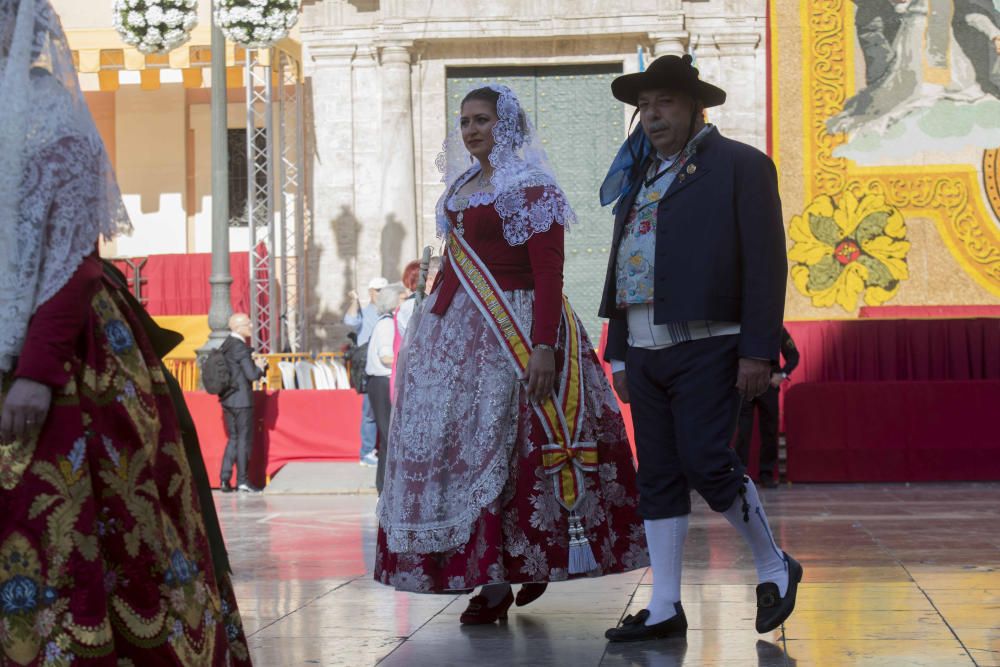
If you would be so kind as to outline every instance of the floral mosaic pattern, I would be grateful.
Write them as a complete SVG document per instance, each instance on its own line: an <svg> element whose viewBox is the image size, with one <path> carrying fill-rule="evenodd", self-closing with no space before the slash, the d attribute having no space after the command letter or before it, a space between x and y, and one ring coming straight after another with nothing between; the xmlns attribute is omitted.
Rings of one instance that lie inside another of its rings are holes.
<svg viewBox="0 0 1000 667"><path fill-rule="evenodd" d="M876 306L889 301L898 293L902 282L910 278L906 258L912 244L906 239L906 225L903 216L881 196L869 195L857 198L850 192L844 192L839 201L824 195L813 200L802 215L795 216L790 223L789 234L794 244L787 256L794 264L790 271L792 281L798 291L811 299L813 306L824 308L839 306L847 312L854 312L862 299L865 305Z"/></svg>

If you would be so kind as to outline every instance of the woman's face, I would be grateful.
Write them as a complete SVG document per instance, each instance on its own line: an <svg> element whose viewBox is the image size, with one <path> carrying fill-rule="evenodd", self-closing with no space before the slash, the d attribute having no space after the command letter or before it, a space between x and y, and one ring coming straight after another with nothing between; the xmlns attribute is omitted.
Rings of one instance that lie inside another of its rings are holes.
<svg viewBox="0 0 1000 667"><path fill-rule="evenodd" d="M484 100L472 99L465 102L462 107L460 121L460 126L465 147L472 155L482 163L486 163L495 142L492 130L498 121L494 104Z"/></svg>

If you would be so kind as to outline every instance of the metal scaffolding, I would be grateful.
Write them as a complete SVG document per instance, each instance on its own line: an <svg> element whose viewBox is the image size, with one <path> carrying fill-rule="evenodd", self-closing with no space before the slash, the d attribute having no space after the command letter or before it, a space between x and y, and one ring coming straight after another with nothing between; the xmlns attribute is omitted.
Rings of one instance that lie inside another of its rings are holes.
<svg viewBox="0 0 1000 667"><path fill-rule="evenodd" d="M278 324L274 257L275 239L274 206L273 114L272 109L273 91L269 52L261 50L246 50L246 122L247 144L249 256L250 315L253 326L251 346L259 353L272 353L278 345Z"/></svg>
<svg viewBox="0 0 1000 667"><path fill-rule="evenodd" d="M306 347L305 306L305 239L306 203L304 183L304 135L300 62L281 49L248 50L246 63L247 113L248 222L250 246L250 314L253 325L252 346L260 353L300 352Z"/></svg>

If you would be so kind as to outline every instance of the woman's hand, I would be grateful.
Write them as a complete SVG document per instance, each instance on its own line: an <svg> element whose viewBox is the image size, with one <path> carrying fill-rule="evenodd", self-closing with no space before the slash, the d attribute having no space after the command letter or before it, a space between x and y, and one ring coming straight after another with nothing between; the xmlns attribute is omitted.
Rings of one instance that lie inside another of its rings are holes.
<svg viewBox="0 0 1000 667"><path fill-rule="evenodd" d="M52 391L49 386L24 378L18 378L12 385L0 410L0 442L9 443L15 440L23 440L30 434L40 431L46 419L51 403Z"/></svg>
<svg viewBox="0 0 1000 667"><path fill-rule="evenodd" d="M527 389L529 397L534 403L539 403L553 392L556 375L554 350L550 347L540 347L536 346L532 352L529 362L527 381Z"/></svg>

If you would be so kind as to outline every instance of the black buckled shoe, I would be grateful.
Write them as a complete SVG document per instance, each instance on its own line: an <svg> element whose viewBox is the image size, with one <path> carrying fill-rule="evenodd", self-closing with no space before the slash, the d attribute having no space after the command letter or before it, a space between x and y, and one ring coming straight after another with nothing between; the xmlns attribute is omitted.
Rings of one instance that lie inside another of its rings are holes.
<svg viewBox="0 0 1000 667"><path fill-rule="evenodd" d="M676 614L667 620L648 626L644 623L649 617L649 611L644 609L634 615L627 616L622 622L621 626L607 630L604 637L612 642L633 642L660 639L685 637L688 626L685 614L680 602L676 602L675 606Z"/></svg>
<svg viewBox="0 0 1000 667"><path fill-rule="evenodd" d="M515 604L519 607L525 606L538 599L547 590L547 583L526 583L521 586L515 598Z"/></svg>
<svg viewBox="0 0 1000 667"><path fill-rule="evenodd" d="M756 588L757 605L756 630L761 634L766 633L780 626L791 614L794 610L798 585L802 578L803 569L799 563L785 552L783 552L788 568L789 582L785 597L780 596L777 584L770 582L761 583Z"/></svg>
<svg viewBox="0 0 1000 667"><path fill-rule="evenodd" d="M221 481L219 489L222 493L230 493L235 491L235 488L227 481Z"/></svg>

